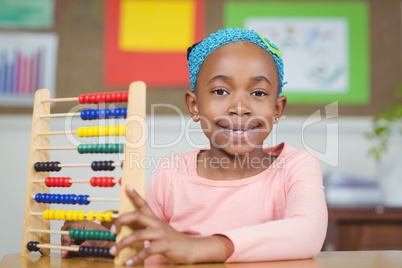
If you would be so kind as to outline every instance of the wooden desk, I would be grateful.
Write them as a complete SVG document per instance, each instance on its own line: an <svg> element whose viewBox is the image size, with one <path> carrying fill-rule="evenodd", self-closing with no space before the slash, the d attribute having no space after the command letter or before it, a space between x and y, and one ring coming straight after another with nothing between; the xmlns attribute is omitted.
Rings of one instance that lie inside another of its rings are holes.
<svg viewBox="0 0 402 268"><path fill-rule="evenodd" d="M333 207L329 206L329 220L326 240L324 246L324 250L346 251L359 250L402 250L402 208L394 208L379 206L355 207Z"/></svg>
<svg viewBox="0 0 402 268"><path fill-rule="evenodd" d="M351 267L378 268L400 268L402 263L402 251L353 251L351 252L321 252L318 256L313 259L290 261L285 261L258 263L219 264L206 264L169 266L162 264L146 264L145 267L152 268L177 267L180 268L266 268L328 268ZM28 257L21 257L20 254L9 254L4 257L0 264L0 268L17 267L33 267L37 268L44 267L51 267L76 268L80 267L97 268L103 268L114 267L112 261L104 259L86 260L82 258L75 258L61 259L59 255L46 256L42 257L38 254L32 254Z"/></svg>

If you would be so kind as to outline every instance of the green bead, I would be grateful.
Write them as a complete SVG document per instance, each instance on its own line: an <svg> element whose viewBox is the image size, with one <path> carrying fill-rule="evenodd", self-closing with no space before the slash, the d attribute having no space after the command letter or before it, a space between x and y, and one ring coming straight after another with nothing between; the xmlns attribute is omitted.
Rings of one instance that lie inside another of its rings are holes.
<svg viewBox="0 0 402 268"><path fill-rule="evenodd" d="M105 240L105 231L100 231L102 232L99 232L98 236L98 240Z"/></svg>
<svg viewBox="0 0 402 268"><path fill-rule="evenodd" d="M80 154L83 154L84 153L83 146L85 144L80 144L77 149Z"/></svg>
<svg viewBox="0 0 402 268"><path fill-rule="evenodd" d="M122 153L124 152L124 144L118 144L119 148L118 150L120 150L117 152Z"/></svg>

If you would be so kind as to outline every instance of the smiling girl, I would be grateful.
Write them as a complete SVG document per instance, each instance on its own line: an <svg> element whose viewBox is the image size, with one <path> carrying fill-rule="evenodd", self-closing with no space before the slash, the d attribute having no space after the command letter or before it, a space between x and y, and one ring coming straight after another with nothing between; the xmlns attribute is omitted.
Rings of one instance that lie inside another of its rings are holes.
<svg viewBox="0 0 402 268"><path fill-rule="evenodd" d="M153 175L147 189L146 202L130 187L125 190L139 210L119 216L110 230L117 234L123 225L141 224L145 228L135 231L111 248L110 253L115 255L123 248L137 241L149 241L150 245L127 261L126 265L133 265L152 255L161 254L173 261L181 263L216 262L246 262L309 258L314 257L320 250L325 237L327 224L327 212L322 183L322 176L319 161L307 152L295 149L284 143L271 148L263 149L263 143L283 113L287 99L281 95L283 84L283 67L280 50L272 43L251 30L233 29L229 28L213 34L188 50L191 89L184 94L188 113L195 122L199 122L210 143L210 149L196 151L178 156L184 159L183 163L190 163L185 172L174 162L177 157L166 160Z"/></svg>

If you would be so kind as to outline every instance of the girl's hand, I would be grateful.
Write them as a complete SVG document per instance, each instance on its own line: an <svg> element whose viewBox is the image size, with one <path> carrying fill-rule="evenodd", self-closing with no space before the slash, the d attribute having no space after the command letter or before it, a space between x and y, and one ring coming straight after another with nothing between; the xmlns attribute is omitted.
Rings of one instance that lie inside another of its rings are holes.
<svg viewBox="0 0 402 268"><path fill-rule="evenodd" d="M115 243L108 241L103 241L87 240L85 241L73 239L68 235L61 235L61 245L64 246L78 245L96 247L106 247L110 248ZM61 228L62 231L67 231L74 228L76 229L93 230L108 230L106 227L90 221L65 221L63 226ZM64 258L68 256L78 256L78 254L74 252L62 250L61 253L61 257Z"/></svg>
<svg viewBox="0 0 402 268"><path fill-rule="evenodd" d="M135 192L131 185L126 185L126 192L137 210L133 212L123 214L116 220L110 231L115 234L120 232L122 226L127 225L132 228L140 224L145 229L134 230L134 232L123 239L110 249L110 254L116 255L125 247L130 245L135 242L149 240L151 245L145 248L136 255L126 261L126 265L133 265L141 262L149 256L157 254L162 254L170 260L179 263L212 262L223 262L233 253L233 244L229 239L223 236L214 236L198 238L185 235L175 230L169 225L163 222L155 216L143 198Z"/></svg>

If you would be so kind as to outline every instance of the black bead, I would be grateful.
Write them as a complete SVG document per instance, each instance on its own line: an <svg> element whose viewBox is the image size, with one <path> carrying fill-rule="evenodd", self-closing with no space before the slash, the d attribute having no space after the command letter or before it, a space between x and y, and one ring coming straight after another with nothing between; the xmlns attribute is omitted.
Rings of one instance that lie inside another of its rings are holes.
<svg viewBox="0 0 402 268"><path fill-rule="evenodd" d="M29 251L39 251L39 248L36 246L40 243L35 241L30 241L29 243L28 241L27 248Z"/></svg>
<svg viewBox="0 0 402 268"><path fill-rule="evenodd" d="M55 166L54 167L54 171L58 171L57 172L61 170L61 167L59 167L59 164L62 164L58 161L54 162L53 162Z"/></svg>

